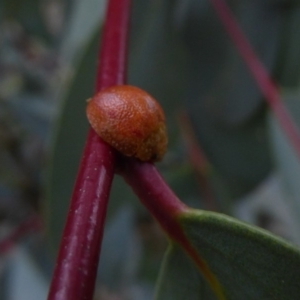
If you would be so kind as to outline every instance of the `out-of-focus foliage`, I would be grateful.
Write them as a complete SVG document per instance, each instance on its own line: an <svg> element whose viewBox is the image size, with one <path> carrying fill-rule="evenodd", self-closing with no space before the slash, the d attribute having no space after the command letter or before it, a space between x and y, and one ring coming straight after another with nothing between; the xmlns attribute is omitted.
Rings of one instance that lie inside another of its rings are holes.
<svg viewBox="0 0 300 300"><path fill-rule="evenodd" d="M9 222L18 222L29 214L38 211L42 202L44 163L47 152L46 145L53 119L57 109L57 104L52 96L53 92L48 92L53 88L52 83L56 80L58 65L58 56L55 50L56 43L58 39L59 21L60 6L57 1L57 23L55 29L49 22L51 11L51 4L38 1L1 1L0 60L0 162L1 166L0 175L0 217Z"/></svg>
<svg viewBox="0 0 300 300"><path fill-rule="evenodd" d="M60 66L57 48L63 28L63 3L59 1L35 1L30 0L20 1L4 1L0 2L0 254L1 264L0 281L1 299L14 299L15 295L22 295L26 300L26 292L21 293L18 278L27 271L22 266L29 266L26 262L20 263L23 258L17 250L12 256L6 255L13 249L13 245L22 237L21 233L26 236L30 233L35 232L30 239L27 238L23 244L33 260L37 263L44 276L40 281L47 281L54 263L49 258L49 253L45 245L45 236L35 233L40 227L23 228L24 220L29 220L41 214L41 207L45 197L45 170L49 149L49 136L54 118L57 113L57 101L53 96L58 79ZM31 277L23 283L34 282ZM33 273L29 270L28 277ZM33 270L37 266L31 266Z"/></svg>

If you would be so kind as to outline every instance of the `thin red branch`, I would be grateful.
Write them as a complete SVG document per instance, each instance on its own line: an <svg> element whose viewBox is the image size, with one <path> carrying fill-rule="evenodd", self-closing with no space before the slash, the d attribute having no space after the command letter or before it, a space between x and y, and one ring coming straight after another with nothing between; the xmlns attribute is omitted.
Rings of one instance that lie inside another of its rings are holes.
<svg viewBox="0 0 300 300"><path fill-rule="evenodd" d="M173 228L169 228L169 219L173 219L177 217L177 215L189 209L185 204L181 202L170 188L165 182L155 167L152 163L141 162L135 159L125 158L118 166L118 172L123 176L126 181L133 189L136 194L142 202L148 209L158 220L163 228L168 233L172 232ZM164 214L167 212L165 216L159 215L160 213Z"/></svg>
<svg viewBox="0 0 300 300"><path fill-rule="evenodd" d="M234 15L227 4L225 0L211 0L216 12L223 24L226 30L252 74L271 109L272 109L279 122L289 138L299 156L300 154L300 135L299 130L293 121L288 111L282 101L278 88L269 75L268 72L258 57L240 26Z"/></svg>
<svg viewBox="0 0 300 300"><path fill-rule="evenodd" d="M141 201L145 206L157 220L161 226L171 239L179 244L193 260L208 282L219 300L225 300L226 298L222 287L216 277L210 269L208 264L203 260L186 235L180 223L180 216L189 212L190 208L180 201L177 197L165 182L153 164L140 162L134 159L125 159L122 164L119 164L120 168L118 171L132 188Z"/></svg>
<svg viewBox="0 0 300 300"><path fill-rule="evenodd" d="M194 167L200 187L204 197L204 202L206 209L216 211L218 210L217 202L215 198L213 189L208 177L212 174L212 167L207 158L204 152L196 138L192 125L190 121L187 113L183 111L178 118L183 139L186 145L188 155L192 165Z"/></svg>
<svg viewBox="0 0 300 300"><path fill-rule="evenodd" d="M93 295L99 258L107 207L111 185L113 179L115 162L115 152L90 129L74 190L60 248L48 298L50 300L61 300L70 299L75 300L92 299ZM127 46L131 0L110 0L108 7L100 54L100 65L98 71L96 87L97 92L112 85L125 84L126 74Z"/></svg>

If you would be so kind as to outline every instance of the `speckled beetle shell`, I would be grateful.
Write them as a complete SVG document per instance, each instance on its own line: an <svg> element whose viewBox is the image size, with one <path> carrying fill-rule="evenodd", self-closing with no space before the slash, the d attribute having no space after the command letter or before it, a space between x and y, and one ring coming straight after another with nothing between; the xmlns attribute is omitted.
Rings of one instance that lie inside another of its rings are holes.
<svg viewBox="0 0 300 300"><path fill-rule="evenodd" d="M164 112L159 104L151 95L139 88L127 85L121 85L108 88L100 92L88 101L87 110L87 116L90 123L93 128L101 138L124 155L135 157L143 161L158 161L162 159L166 151L168 139L166 129Z"/></svg>

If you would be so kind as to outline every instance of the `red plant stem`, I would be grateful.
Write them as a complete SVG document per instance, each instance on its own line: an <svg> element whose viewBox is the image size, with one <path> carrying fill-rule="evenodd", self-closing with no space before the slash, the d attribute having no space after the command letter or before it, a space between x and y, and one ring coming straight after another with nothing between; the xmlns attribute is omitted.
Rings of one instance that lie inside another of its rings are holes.
<svg viewBox="0 0 300 300"><path fill-rule="evenodd" d="M165 231L172 236L173 227L170 227L171 219L176 218L178 214L185 212L190 208L180 201L163 179L155 167L152 163L141 162L135 159L126 158L119 164L120 168L118 171L132 188L141 201L158 220Z"/></svg>
<svg viewBox="0 0 300 300"><path fill-rule="evenodd" d="M157 220L170 238L178 243L194 261L199 269L207 280L219 300L226 300L223 289L218 280L211 270L206 262L200 256L184 232L179 221L180 215L189 212L190 208L180 201L163 179L153 164L149 163L143 163L135 159L125 159L117 166L121 167L118 171L132 188L141 201Z"/></svg>
<svg viewBox="0 0 300 300"><path fill-rule="evenodd" d="M247 38L240 27L238 22L227 4L225 0L211 0L214 7L227 32L237 48L261 90L267 102L270 106L282 127L291 141L298 155L300 155L300 134L298 129L285 106L284 106L278 89L276 85L269 76L268 72L259 59Z"/></svg>
<svg viewBox="0 0 300 300"><path fill-rule="evenodd" d="M110 189L114 174L115 160L115 151L98 137L92 129L90 129L73 194L65 228L49 293L48 300L63 300L70 299L75 300L92 299L94 290L101 245ZM104 88L114 85L125 83L126 74L127 46L131 0L110 0L108 7L102 42L102 48L100 52L100 65L98 71L96 87L97 92Z"/></svg>

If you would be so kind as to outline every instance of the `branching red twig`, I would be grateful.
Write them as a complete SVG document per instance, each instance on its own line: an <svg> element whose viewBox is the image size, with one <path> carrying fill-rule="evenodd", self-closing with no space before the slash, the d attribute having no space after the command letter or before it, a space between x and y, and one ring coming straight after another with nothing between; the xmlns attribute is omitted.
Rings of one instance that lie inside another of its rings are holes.
<svg viewBox="0 0 300 300"><path fill-rule="evenodd" d="M179 220L181 215L188 212L191 209L181 202L165 182L153 164L149 163L142 163L134 159L126 159L123 164L119 164L119 171L126 181L132 188L142 202L156 219L164 230L172 240L178 243L194 261L197 266L204 276L219 300L225 300L226 298L224 294L223 288L220 284L217 277L214 275L209 266L198 253L186 235Z"/></svg>
<svg viewBox="0 0 300 300"><path fill-rule="evenodd" d="M69 213L49 294L49 300L80 299L92 299L105 219L109 193L114 173L116 158L115 151L101 140L91 129L88 138L71 202ZM143 203L150 211L173 240L181 245L203 273L212 288L219 299L225 299L223 289L205 261L200 257L185 234L178 219L180 215L189 210L174 194L151 163L141 163L135 159L121 158L118 169L132 187ZM104 32L102 48L100 56L101 64L98 70L97 85L97 91L110 86L125 83L127 54L127 42L130 0L110 0Z"/></svg>
<svg viewBox="0 0 300 300"><path fill-rule="evenodd" d="M72 198L66 225L63 236L48 298L50 300L81 299L92 299L93 295L98 263L109 194L114 173L115 157L115 152L95 134L92 128L89 133ZM124 84L126 76L127 44L131 0L110 0L108 8L102 42L96 88L97 92L112 85Z"/></svg>
<svg viewBox="0 0 300 300"><path fill-rule="evenodd" d="M267 102L277 118L279 122L289 138L299 156L300 156L300 133L283 103L278 89L276 85L269 76L268 72L259 59L247 38L240 27L234 15L227 4L225 0L211 0L212 3L218 15L230 37L234 43L249 69L261 90Z"/></svg>

